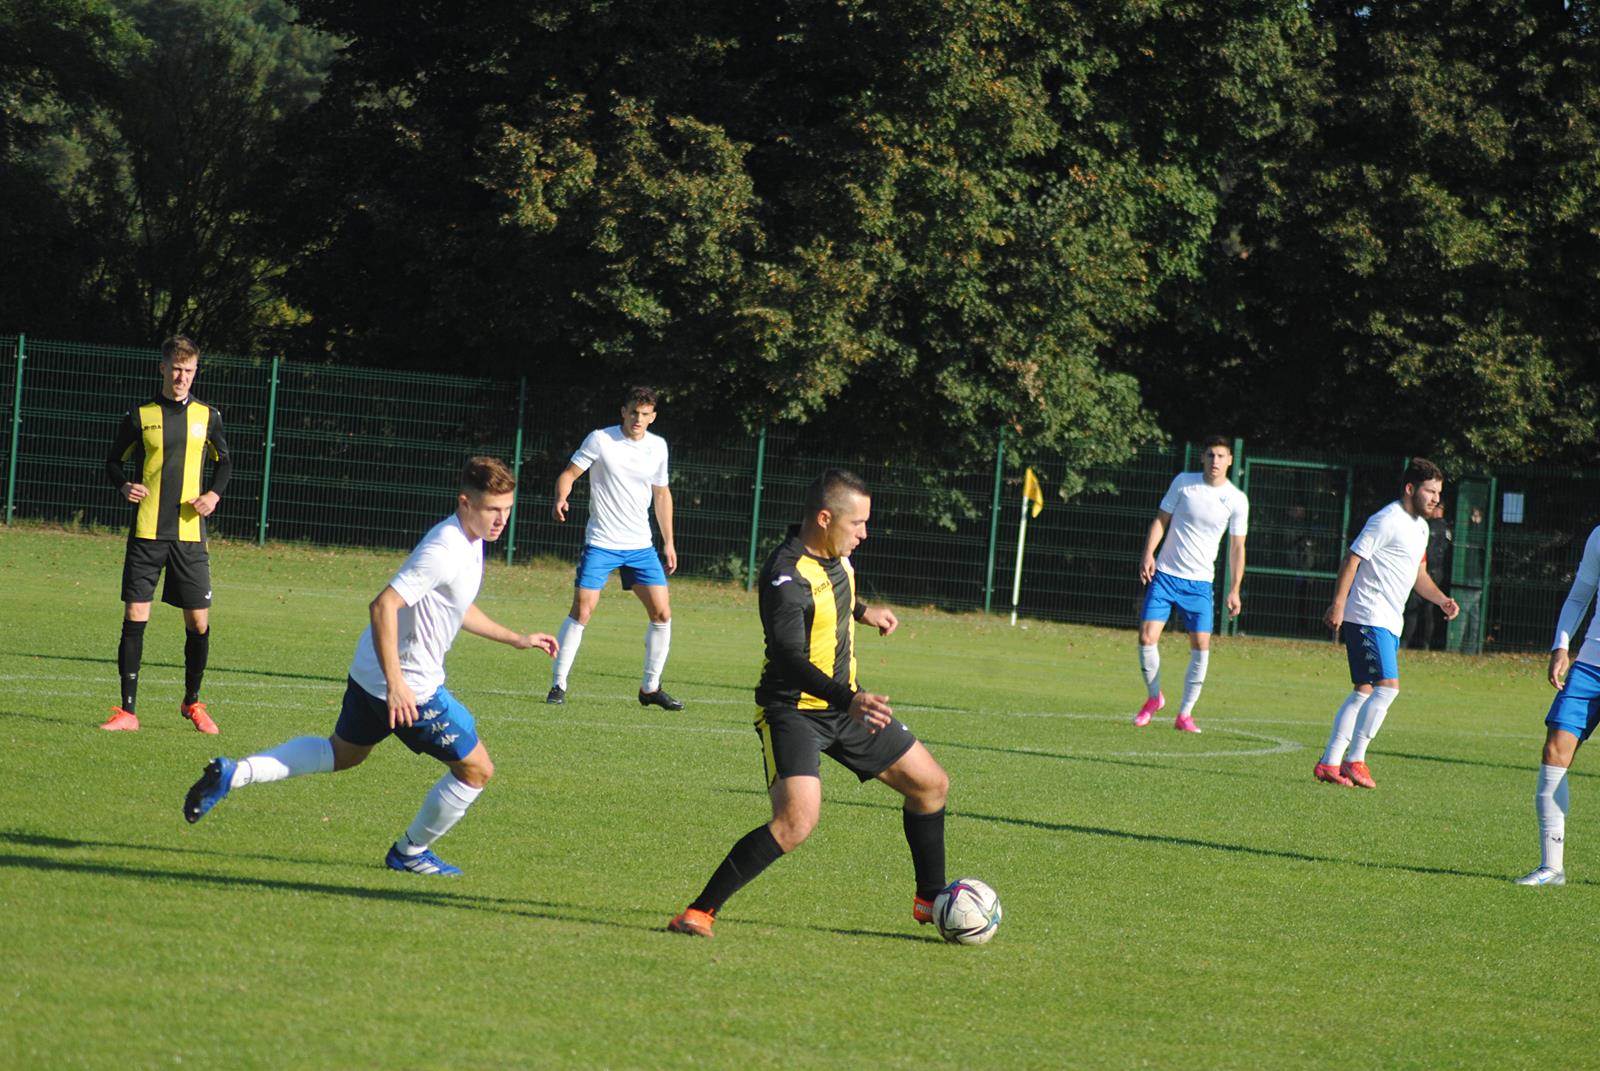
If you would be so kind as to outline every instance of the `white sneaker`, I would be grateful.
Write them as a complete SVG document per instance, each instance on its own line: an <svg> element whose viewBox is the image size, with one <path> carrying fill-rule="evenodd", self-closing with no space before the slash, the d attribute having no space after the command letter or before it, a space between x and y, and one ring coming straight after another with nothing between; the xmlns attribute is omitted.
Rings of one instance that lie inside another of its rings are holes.
<svg viewBox="0 0 1600 1071"><path fill-rule="evenodd" d="M1560 886L1566 884L1565 872L1542 865L1529 873L1513 880L1515 884L1527 886Z"/></svg>

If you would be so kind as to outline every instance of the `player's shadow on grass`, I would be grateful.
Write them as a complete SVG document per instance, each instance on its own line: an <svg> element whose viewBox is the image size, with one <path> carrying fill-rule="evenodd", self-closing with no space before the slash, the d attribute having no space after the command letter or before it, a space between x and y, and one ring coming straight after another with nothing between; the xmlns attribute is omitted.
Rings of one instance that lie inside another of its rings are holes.
<svg viewBox="0 0 1600 1071"><path fill-rule="evenodd" d="M1177 764L1078 754L1053 752L1040 749L1011 748L940 740L924 740L930 748L979 751L1063 761L1101 764L1157 770L1167 773L1173 772L1251 780L1259 780L1259 775L1244 772L1215 770L1195 766L1191 763ZM1182 758L1181 753L1174 753L1174 758Z"/></svg>
<svg viewBox="0 0 1600 1071"><path fill-rule="evenodd" d="M319 860L303 855L293 857L250 852L226 851L204 848L103 840L89 840L69 838L18 830L0 830L0 844L14 844L65 851L80 850L109 849L232 859L245 859L302 866L306 865L347 866L347 860Z"/></svg>
<svg viewBox="0 0 1600 1071"><path fill-rule="evenodd" d="M980 814L961 810L956 816L963 819L1049 831L1119 839L1143 843L1210 850L1302 862L1353 866L1368 869L1400 871L1428 876L1460 877L1490 880L1499 883L1509 883L1511 875L1413 864L1373 861L1314 855L1309 853L1236 844L1163 834L1153 834L1086 825ZM1581 879L1570 879L1569 884L1600 884Z"/></svg>
<svg viewBox="0 0 1600 1071"><path fill-rule="evenodd" d="M1535 767L1528 763L1503 763L1436 755L1396 752L1384 750L1377 757L1381 759L1394 758L1454 765L1464 765L1492 769L1512 770L1533 777L1536 773ZM1600 777L1600 773L1569 770L1568 776L1586 778ZM1536 748L1529 748L1529 754L1537 754Z"/></svg>
<svg viewBox="0 0 1600 1071"><path fill-rule="evenodd" d="M234 673L243 675L327 682L338 684L343 682L343 675L335 676L319 674L293 673L275 670L252 669L213 662L208 665L207 673ZM25 652L10 652L14 657L77 662L114 667L116 658ZM142 666L180 669L185 669L184 663L144 660Z"/></svg>

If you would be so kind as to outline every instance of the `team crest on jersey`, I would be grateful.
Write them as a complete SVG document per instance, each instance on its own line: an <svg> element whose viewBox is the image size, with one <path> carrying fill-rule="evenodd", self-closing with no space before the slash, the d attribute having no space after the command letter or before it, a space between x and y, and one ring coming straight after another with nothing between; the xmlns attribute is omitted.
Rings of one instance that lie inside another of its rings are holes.
<svg viewBox="0 0 1600 1071"><path fill-rule="evenodd" d="M190 431L191 437L198 439L204 438L206 431L206 425L201 423L194 423L190 425Z"/></svg>

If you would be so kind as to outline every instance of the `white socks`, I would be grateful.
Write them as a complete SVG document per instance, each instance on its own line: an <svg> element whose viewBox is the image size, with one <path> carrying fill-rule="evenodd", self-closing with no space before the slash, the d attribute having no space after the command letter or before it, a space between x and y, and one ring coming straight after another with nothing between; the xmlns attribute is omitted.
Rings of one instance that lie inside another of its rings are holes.
<svg viewBox="0 0 1600 1071"><path fill-rule="evenodd" d="M1371 696L1361 708L1346 760L1350 762L1364 761L1368 744L1377 735L1391 704L1399 694L1399 689L1379 685L1374 687Z"/></svg>
<svg viewBox="0 0 1600 1071"><path fill-rule="evenodd" d="M1140 669L1147 688L1148 698L1156 698L1160 693L1160 662L1159 647L1155 645L1146 645L1141 644L1138 649Z"/></svg>
<svg viewBox="0 0 1600 1071"><path fill-rule="evenodd" d="M1322 765L1337 765L1343 761L1345 753L1353 734L1358 713L1370 696L1358 690L1353 690L1336 711L1331 732L1321 760Z"/></svg>
<svg viewBox="0 0 1600 1071"><path fill-rule="evenodd" d="M1535 797L1535 807L1539 825L1541 844L1541 865L1556 871L1564 870L1564 825L1569 803L1567 769L1541 763Z"/></svg>
<svg viewBox="0 0 1600 1071"><path fill-rule="evenodd" d="M266 752L241 759L236 765L230 787L234 789L255 783L265 783L310 774L331 773L334 767L334 754L331 742L325 737L302 736L285 742Z"/></svg>
<svg viewBox="0 0 1600 1071"><path fill-rule="evenodd" d="M645 652L644 667L641 690L646 693L657 691L660 687L661 676L669 653L671 636L671 620L662 623L648 622L645 637Z"/></svg>
<svg viewBox="0 0 1600 1071"><path fill-rule="evenodd" d="M482 791L457 779L453 773L447 772L430 788L416 817L402 839L396 841L396 850L404 855L413 855L427 848L451 829L463 816Z"/></svg>
<svg viewBox="0 0 1600 1071"><path fill-rule="evenodd" d="M1187 715L1191 713L1201 693L1206 674L1209 657L1209 650L1191 649L1183 695L1179 711L1180 715Z"/></svg>
<svg viewBox="0 0 1600 1071"><path fill-rule="evenodd" d="M580 624L569 615L562 623L557 635L559 651L554 664L552 687L566 689L570 670L575 660L582 638L585 626Z"/></svg>

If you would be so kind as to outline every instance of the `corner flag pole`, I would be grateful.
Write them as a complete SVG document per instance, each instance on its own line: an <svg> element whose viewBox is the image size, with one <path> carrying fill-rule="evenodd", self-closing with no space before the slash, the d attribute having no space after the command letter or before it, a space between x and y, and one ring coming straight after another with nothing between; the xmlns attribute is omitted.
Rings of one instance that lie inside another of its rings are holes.
<svg viewBox="0 0 1600 1071"><path fill-rule="evenodd" d="M1036 476L1031 467L1026 470L1022 492L1021 513L1014 571L1010 624L1014 627L1017 622L1017 614L1019 599L1023 557L1027 527L1030 515L1037 516L1043 507L1042 489Z"/></svg>

